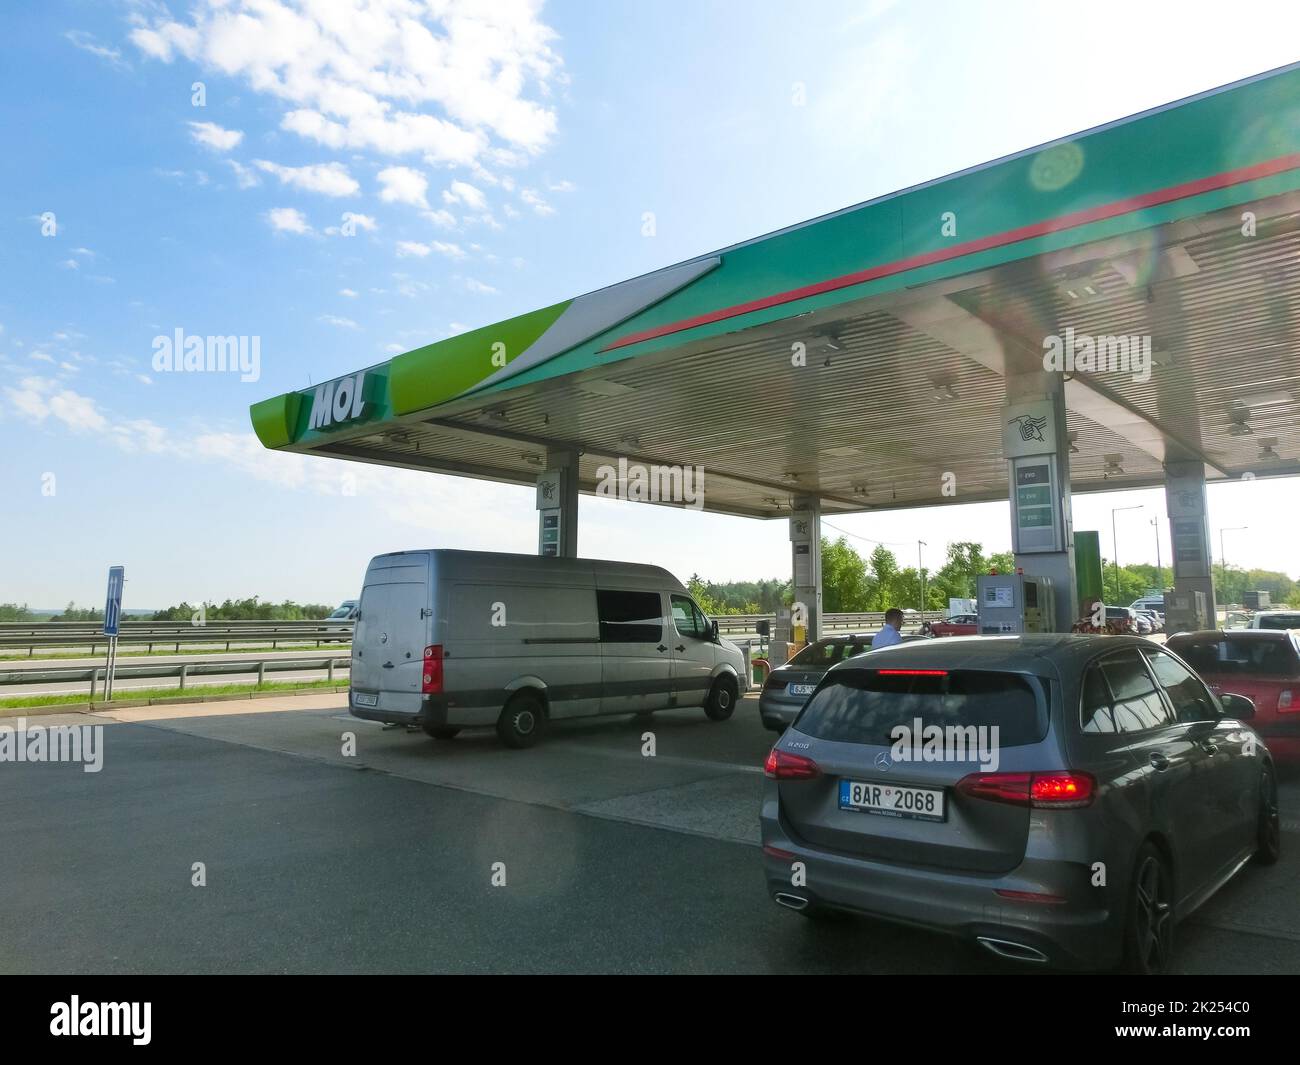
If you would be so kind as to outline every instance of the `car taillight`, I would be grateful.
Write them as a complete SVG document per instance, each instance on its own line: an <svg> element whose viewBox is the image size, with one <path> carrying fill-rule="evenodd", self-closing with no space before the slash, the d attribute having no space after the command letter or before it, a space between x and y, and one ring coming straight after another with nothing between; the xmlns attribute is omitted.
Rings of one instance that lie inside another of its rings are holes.
<svg viewBox="0 0 1300 1065"><path fill-rule="evenodd" d="M767 777L780 780L813 779L821 775L820 768L812 759L773 748L769 754L764 767L764 772Z"/></svg>
<svg viewBox="0 0 1300 1065"><path fill-rule="evenodd" d="M433 645L425 648L424 653L422 681L421 690L423 694L441 694L443 690L443 650L441 645Z"/></svg>
<svg viewBox="0 0 1300 1065"><path fill-rule="evenodd" d="M1280 692L1277 704L1277 708L1278 712L1295 712L1300 711L1300 705L1293 702L1293 689L1285 689Z"/></svg>
<svg viewBox="0 0 1300 1065"><path fill-rule="evenodd" d="M956 790L963 795L993 801L1044 808L1075 808L1090 805L1095 791L1095 780L1090 774L1065 771L1051 771L1036 773L971 773L957 783Z"/></svg>
<svg viewBox="0 0 1300 1065"><path fill-rule="evenodd" d="M763 686L765 690L771 690L776 688L780 688L785 686L786 681L776 673L770 673L766 679Z"/></svg>

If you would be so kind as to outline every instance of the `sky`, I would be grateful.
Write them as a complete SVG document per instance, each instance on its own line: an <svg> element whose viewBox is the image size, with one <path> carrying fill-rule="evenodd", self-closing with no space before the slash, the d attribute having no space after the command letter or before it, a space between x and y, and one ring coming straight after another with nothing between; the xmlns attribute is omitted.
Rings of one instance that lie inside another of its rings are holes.
<svg viewBox="0 0 1300 1065"><path fill-rule="evenodd" d="M531 489L265 451L250 432L249 403L800 221L1296 60L1300 6L1272 3L1203 4L884 3L622 0L607 3L211 0L167 5L151 0L56 0L6 6L0 17L0 520L0 602L100 605L108 565L125 564L127 609L248 596L330 603L355 596L370 556L420 546L535 551L536 522ZM583 497L580 506L580 554L653 563L716 580L789 576L787 525ZM883 541L906 563L938 567L953 539L1009 549L1006 503L831 518L864 554ZM1210 486L1210 522L1217 554L1222 527L1230 563L1300 573L1282 514L1296 512L1297 484L1290 480ZM1115 515L1120 562L1169 561L1162 490L1075 497L1075 528L1102 530L1103 555L1111 556L1111 508L1139 506ZM183 333L259 337L257 379L155 370L154 339ZM655 235L641 234L644 212L656 213Z"/></svg>

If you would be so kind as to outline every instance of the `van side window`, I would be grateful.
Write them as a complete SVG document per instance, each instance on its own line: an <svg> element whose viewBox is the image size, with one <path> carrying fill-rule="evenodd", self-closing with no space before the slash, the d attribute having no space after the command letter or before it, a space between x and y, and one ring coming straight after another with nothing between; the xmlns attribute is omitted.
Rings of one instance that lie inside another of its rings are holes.
<svg viewBox="0 0 1300 1065"><path fill-rule="evenodd" d="M662 611L659 593L610 590L597 590L597 602L601 641L617 643L659 643L662 639Z"/></svg>
<svg viewBox="0 0 1300 1065"><path fill-rule="evenodd" d="M709 638L710 628L708 621L689 597L674 594L670 598L674 624L681 635L703 640Z"/></svg>
<svg viewBox="0 0 1300 1065"><path fill-rule="evenodd" d="M1082 732L1087 734L1114 733L1115 727L1111 712L1111 695L1105 679L1097 665L1091 665L1085 675L1081 693L1080 722Z"/></svg>
<svg viewBox="0 0 1300 1065"><path fill-rule="evenodd" d="M1102 660L1101 666L1113 693L1113 717L1116 730L1125 733L1139 732L1157 728L1170 724L1169 716L1154 682L1137 652L1133 650L1109 655Z"/></svg>

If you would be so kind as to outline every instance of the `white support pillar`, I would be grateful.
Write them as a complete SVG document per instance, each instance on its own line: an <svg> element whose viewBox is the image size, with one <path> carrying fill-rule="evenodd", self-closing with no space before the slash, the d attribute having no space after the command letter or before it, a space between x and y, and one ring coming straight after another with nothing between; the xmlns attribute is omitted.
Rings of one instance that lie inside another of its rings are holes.
<svg viewBox="0 0 1300 1065"><path fill-rule="evenodd" d="M1166 482L1166 506L1169 517L1173 550L1174 591L1166 600L1166 630L1170 632L1217 628L1217 609L1212 573L1212 556L1205 488L1204 463L1198 460L1186 461L1170 461L1165 464Z"/></svg>
<svg viewBox="0 0 1300 1065"><path fill-rule="evenodd" d="M795 612L792 623L797 625L801 614L806 623L808 641L813 642L821 638L822 590L820 517L821 513L820 500L814 498L794 499L792 513L789 519L793 577L792 583Z"/></svg>
<svg viewBox="0 0 1300 1065"><path fill-rule="evenodd" d="M549 450L547 458L547 469L538 476L536 503L538 514L538 554L543 556L577 558L578 486L578 470L579 452L570 450Z"/></svg>
<svg viewBox="0 0 1300 1065"><path fill-rule="evenodd" d="M1016 566L1028 575L1050 578L1055 606L1054 631L1067 633L1078 616L1070 490L1069 452L1063 376L1036 369L1008 376L1006 383L1007 406L1004 416L1004 456L1008 462L1012 543Z"/></svg>

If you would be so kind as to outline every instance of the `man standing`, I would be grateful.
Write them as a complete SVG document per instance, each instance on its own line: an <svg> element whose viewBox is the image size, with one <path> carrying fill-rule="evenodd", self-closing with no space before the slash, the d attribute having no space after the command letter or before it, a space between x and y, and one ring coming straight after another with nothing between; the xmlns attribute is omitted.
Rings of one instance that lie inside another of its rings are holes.
<svg viewBox="0 0 1300 1065"><path fill-rule="evenodd" d="M895 607L886 611L884 627L873 637L871 645L872 650L894 645L902 642L901 631L903 620L903 612Z"/></svg>

